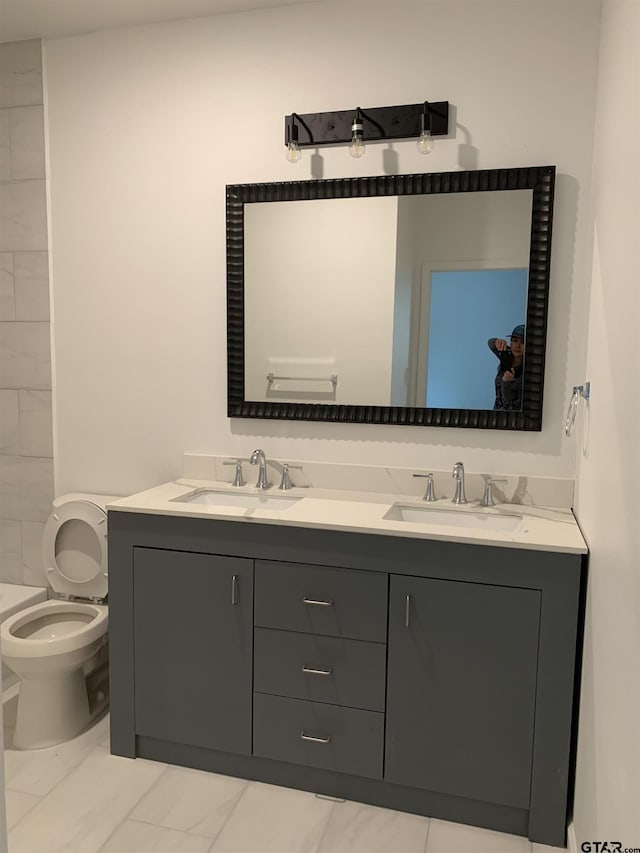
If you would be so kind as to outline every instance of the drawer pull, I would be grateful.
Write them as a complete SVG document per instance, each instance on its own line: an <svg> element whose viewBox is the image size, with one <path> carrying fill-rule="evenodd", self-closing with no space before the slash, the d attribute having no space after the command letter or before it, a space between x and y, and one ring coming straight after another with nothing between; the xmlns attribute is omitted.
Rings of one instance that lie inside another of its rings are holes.
<svg viewBox="0 0 640 853"><path fill-rule="evenodd" d="M237 574L232 576L231 591L231 605L235 607L238 603L238 578Z"/></svg>
<svg viewBox="0 0 640 853"><path fill-rule="evenodd" d="M310 599L306 597L303 597L303 603L306 605L324 606L325 607L333 606L334 602L333 600L322 600Z"/></svg>
<svg viewBox="0 0 640 853"><path fill-rule="evenodd" d="M325 669L309 667L305 665L301 666L301 671L304 673L317 675L328 676L332 675L332 669Z"/></svg>
<svg viewBox="0 0 640 853"><path fill-rule="evenodd" d="M411 599L411 595L406 595L405 610L405 627L409 628L410 626Z"/></svg>
<svg viewBox="0 0 640 853"><path fill-rule="evenodd" d="M300 734L301 740L317 743L327 744L331 741L331 736L327 735L326 737L319 737L306 734L303 729Z"/></svg>

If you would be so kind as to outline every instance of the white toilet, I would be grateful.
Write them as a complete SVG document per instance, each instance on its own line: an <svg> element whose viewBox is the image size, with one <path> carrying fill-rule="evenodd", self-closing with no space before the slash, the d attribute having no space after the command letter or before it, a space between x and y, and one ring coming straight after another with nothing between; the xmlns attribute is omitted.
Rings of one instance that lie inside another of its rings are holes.
<svg viewBox="0 0 640 853"><path fill-rule="evenodd" d="M108 705L108 610L106 604L108 585L106 504L115 499L109 495L70 494L53 500L53 509L45 528L43 540L43 557L49 583L57 598L29 607L10 617L0 627L2 657L5 662L21 679L13 746L23 749L42 748L70 739L83 730Z"/></svg>

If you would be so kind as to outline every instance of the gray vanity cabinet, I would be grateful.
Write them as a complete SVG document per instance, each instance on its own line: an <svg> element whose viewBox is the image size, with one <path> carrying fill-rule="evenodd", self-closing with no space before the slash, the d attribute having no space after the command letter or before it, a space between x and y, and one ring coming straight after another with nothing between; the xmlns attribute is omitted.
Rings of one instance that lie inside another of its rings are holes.
<svg viewBox="0 0 640 853"><path fill-rule="evenodd" d="M190 744L245 755L251 754L253 561L245 559L149 548L135 548L133 559L135 642L135 711L136 729L139 734L177 743Z"/></svg>
<svg viewBox="0 0 640 853"><path fill-rule="evenodd" d="M109 512L111 751L118 755L148 758L514 833L545 844L564 846L572 789L586 562L584 556L413 538L304 528L243 519L238 521Z"/></svg>
<svg viewBox="0 0 640 853"><path fill-rule="evenodd" d="M390 584L385 781L476 800L527 809L530 801L540 604L539 591L472 583L392 575Z"/></svg>

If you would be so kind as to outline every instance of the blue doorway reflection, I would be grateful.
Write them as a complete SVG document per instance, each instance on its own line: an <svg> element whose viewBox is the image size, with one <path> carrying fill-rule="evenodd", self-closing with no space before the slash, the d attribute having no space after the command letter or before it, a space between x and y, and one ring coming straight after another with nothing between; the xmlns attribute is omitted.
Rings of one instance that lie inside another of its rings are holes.
<svg viewBox="0 0 640 853"><path fill-rule="evenodd" d="M435 271L431 275L427 375L426 404L429 408L493 409L495 397L494 383L498 362L486 344L489 338L506 338L515 326L526 321L528 270L524 268L491 270Z"/></svg>

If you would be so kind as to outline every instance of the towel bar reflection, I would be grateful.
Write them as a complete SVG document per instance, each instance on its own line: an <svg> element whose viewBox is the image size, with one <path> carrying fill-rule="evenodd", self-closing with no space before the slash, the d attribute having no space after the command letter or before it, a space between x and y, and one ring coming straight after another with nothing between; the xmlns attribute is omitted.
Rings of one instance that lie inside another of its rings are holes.
<svg viewBox="0 0 640 853"><path fill-rule="evenodd" d="M265 376L270 387L274 382L279 381L308 382L313 382L317 381L322 382L330 382L335 390L338 383L338 375L336 374L326 377L293 376L278 376L273 373L269 373Z"/></svg>

